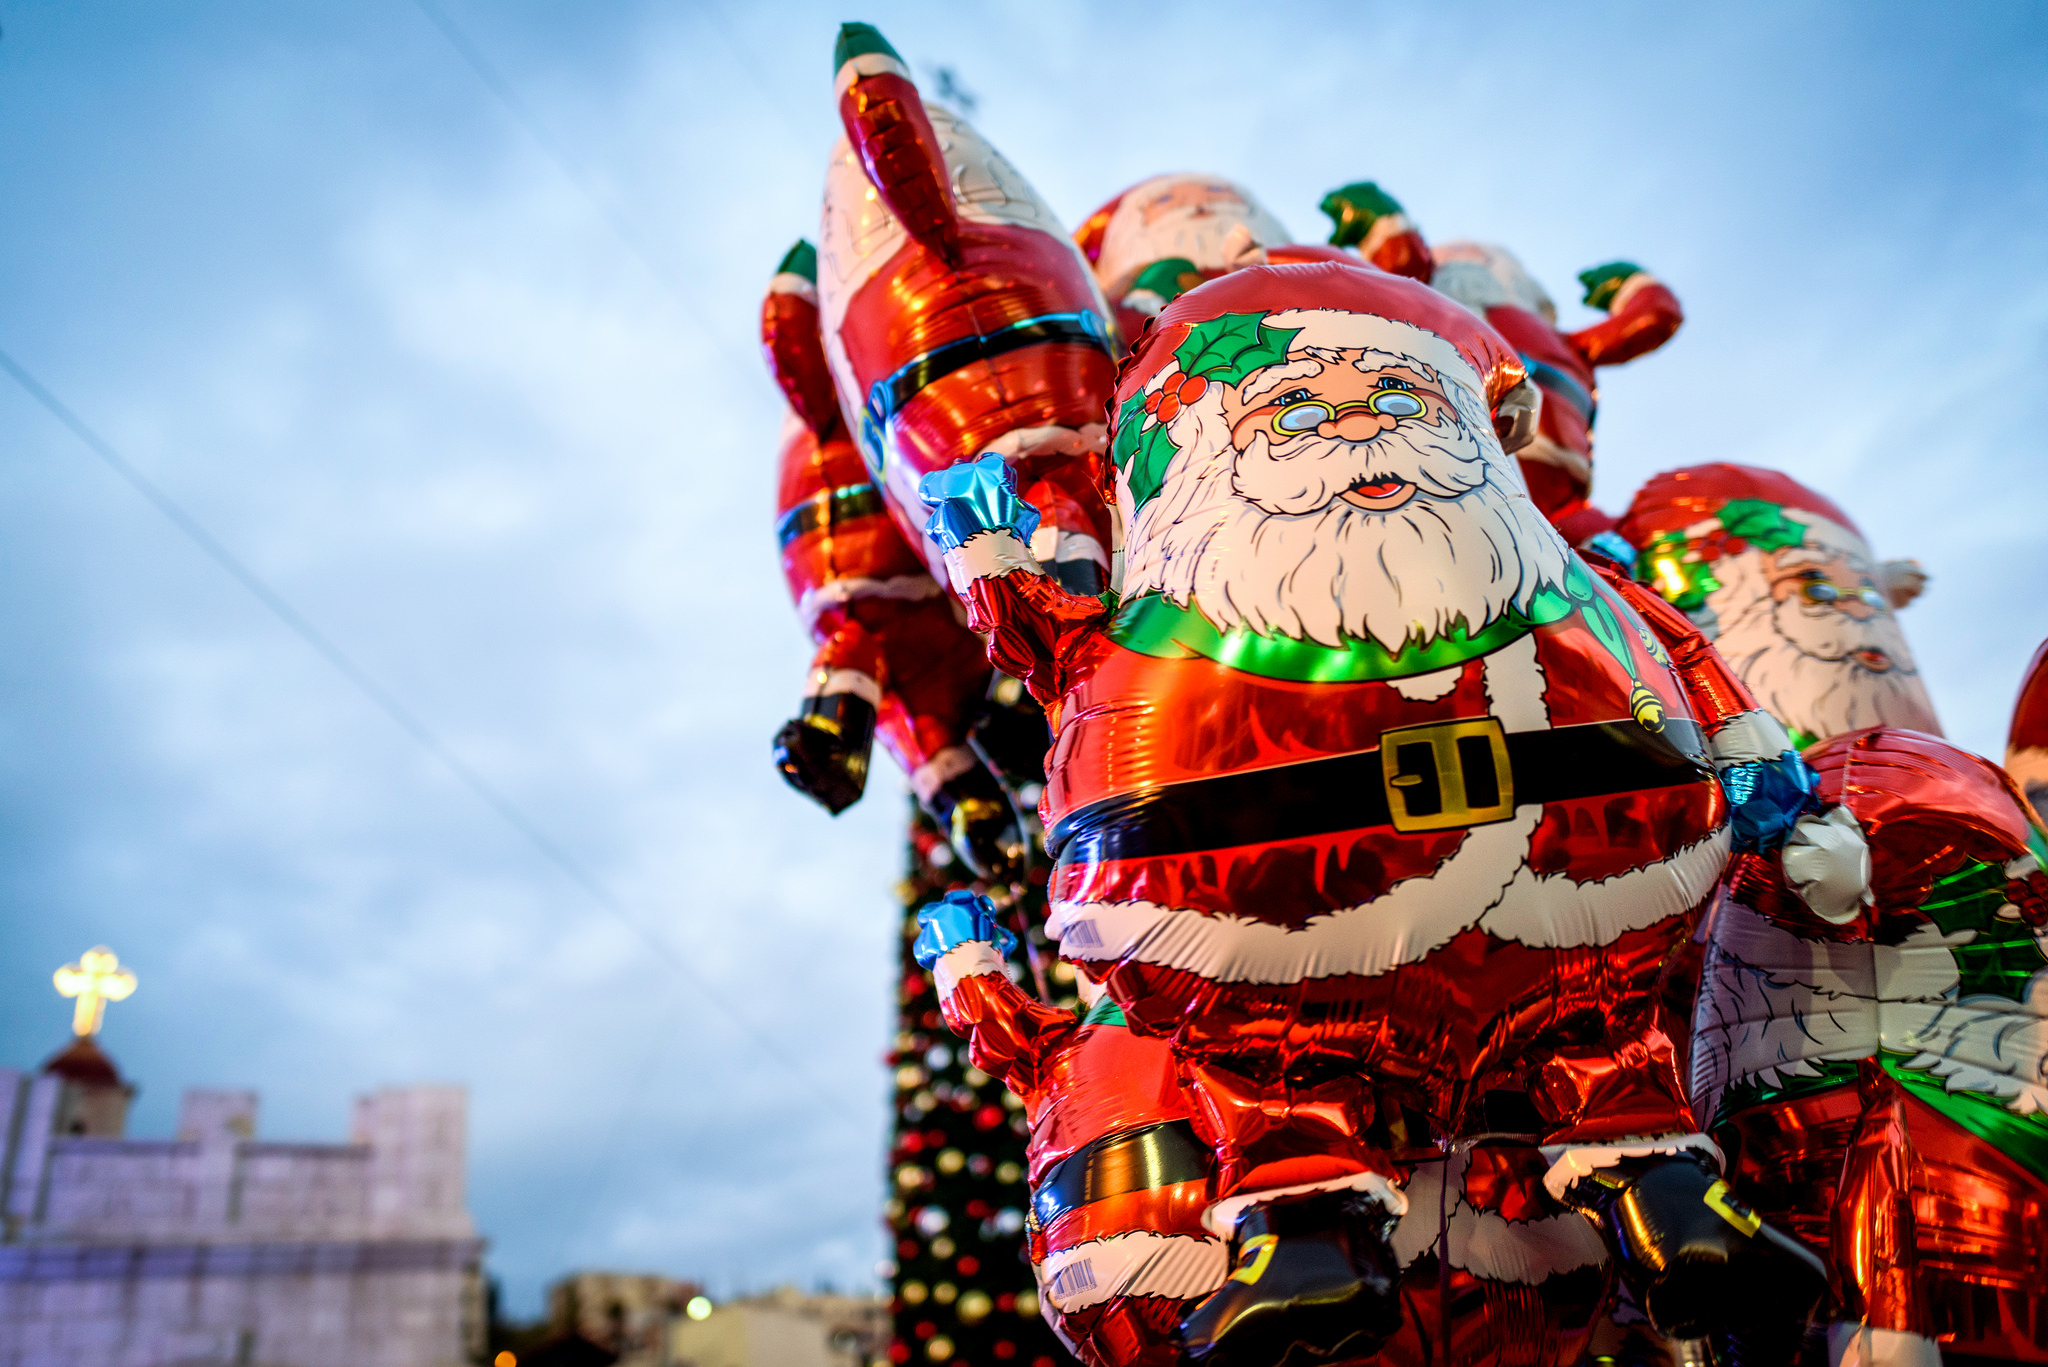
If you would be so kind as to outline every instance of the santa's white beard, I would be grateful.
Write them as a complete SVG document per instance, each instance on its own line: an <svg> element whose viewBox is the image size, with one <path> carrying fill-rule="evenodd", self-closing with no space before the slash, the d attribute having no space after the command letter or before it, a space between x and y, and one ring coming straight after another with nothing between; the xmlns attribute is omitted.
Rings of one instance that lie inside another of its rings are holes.
<svg viewBox="0 0 2048 1367"><path fill-rule="evenodd" d="M1835 611L1810 621L1795 599L1775 602L1760 568L1745 563L1758 555L1753 549L1715 566L1725 585L1709 599L1721 626L1715 643L1764 708L1788 726L1821 739L1870 726L1888 725L1940 735L1940 726L1895 618L1878 615L1861 622ZM1890 670L1874 671L1857 662L1852 652L1861 649L1881 650L1893 662Z"/></svg>
<svg viewBox="0 0 2048 1367"><path fill-rule="evenodd" d="M1346 638L1375 640L1391 651L1463 625L1472 633L1564 576L1569 550L1525 494L1514 466L1448 421L1409 440L1404 426L1363 444L1304 437L1288 443L1279 457L1259 438L1242 453L1214 442L1177 456L1156 499L1139 513L1126 544L1125 595L1157 591L1184 607L1192 597L1220 630L1237 626L1340 646ZM1361 479L1403 479L1418 486L1408 502L1388 511L1369 511L1339 497Z"/></svg>

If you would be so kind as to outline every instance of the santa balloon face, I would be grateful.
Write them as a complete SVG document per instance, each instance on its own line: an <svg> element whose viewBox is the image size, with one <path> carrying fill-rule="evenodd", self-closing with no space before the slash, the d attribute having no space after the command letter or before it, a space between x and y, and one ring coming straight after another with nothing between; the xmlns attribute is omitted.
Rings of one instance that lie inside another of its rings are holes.
<svg viewBox="0 0 2048 1367"><path fill-rule="evenodd" d="M1885 597L1875 562L1859 536L1818 516L1793 513L1790 518L1809 517L1799 542L1771 549L1753 545L1714 564L1712 573L1722 584L1706 598L1719 628L1716 644L1763 704L1803 738L1817 739L1879 724L1938 734L1940 727L1899 623Z"/></svg>
<svg viewBox="0 0 2048 1367"><path fill-rule="evenodd" d="M1885 571L1841 508L1780 472L1731 464L1709 464L1658 474L1639 491L1619 531L1640 549L1637 574L1694 617L1762 704L1788 727L1801 748L1837 734L1882 725L1940 735L1938 721L1895 613Z"/></svg>
<svg viewBox="0 0 2048 1367"><path fill-rule="evenodd" d="M1095 266L1097 278L1110 299L1120 301L1142 269L1158 261L1180 258L1192 264L1198 273L1218 273L1233 264L1228 244L1275 246L1290 240L1286 229L1242 187L1221 177L1175 174L1152 178L1128 190L1106 211Z"/></svg>
<svg viewBox="0 0 2048 1367"><path fill-rule="evenodd" d="M1330 644L1371 637L1393 651L1411 637L1427 640L1463 622L1473 631L1563 576L1565 549L1526 496L1490 424L1478 376L1450 343L1423 328L1385 318L1327 310L1293 310L1266 315L1234 314L1199 325L1120 417L1117 456L1127 532L1125 595L1159 592L1183 608L1192 597L1220 630L1237 626Z"/></svg>

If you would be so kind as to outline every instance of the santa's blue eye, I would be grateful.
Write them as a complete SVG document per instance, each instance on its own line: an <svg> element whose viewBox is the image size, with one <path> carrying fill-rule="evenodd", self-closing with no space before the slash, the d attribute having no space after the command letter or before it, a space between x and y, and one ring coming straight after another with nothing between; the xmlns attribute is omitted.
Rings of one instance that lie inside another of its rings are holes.
<svg viewBox="0 0 2048 1367"><path fill-rule="evenodd" d="M1321 424L1332 420L1336 414L1329 404L1305 398L1285 405L1274 417L1273 424L1277 430L1289 433L1300 433L1314 430Z"/></svg>
<svg viewBox="0 0 2048 1367"><path fill-rule="evenodd" d="M1397 418L1418 417L1426 411L1426 404L1412 394L1399 389L1384 389L1375 393L1368 406L1374 413Z"/></svg>
<svg viewBox="0 0 2048 1367"><path fill-rule="evenodd" d="M1382 376L1376 382L1379 389L1391 389L1410 390L1414 388L1411 383L1393 376Z"/></svg>

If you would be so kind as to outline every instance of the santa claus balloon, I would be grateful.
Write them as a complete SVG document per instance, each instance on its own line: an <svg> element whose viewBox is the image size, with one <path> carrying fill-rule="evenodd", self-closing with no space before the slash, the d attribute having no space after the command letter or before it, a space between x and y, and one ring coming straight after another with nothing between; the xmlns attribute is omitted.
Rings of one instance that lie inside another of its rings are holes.
<svg viewBox="0 0 2048 1367"><path fill-rule="evenodd" d="M1839 505L1779 472L1717 463L1656 476L1638 493L1622 529L1643 548L1637 572L1707 629L1755 694L1791 727L1831 812L1775 854L1738 856L1709 932L1692 1052L1692 1097L1762 1215L1794 1231L1832 1264L1826 1311L1830 1367L1934 1367L1950 1352L1977 1360L2048 1361L2038 1327L2038 1239L2029 1213L2048 1201L2048 888L2038 818L1996 766L1938 740L1938 725L1894 610L1920 593L1926 577L1913 562L1879 563ZM1863 866L1826 858L1836 839L1868 848ZM2034 711L2023 689L2014 735Z"/></svg>
<svg viewBox="0 0 2048 1367"><path fill-rule="evenodd" d="M1731 1193L1682 1093L1660 983L1734 847L1770 850L1820 818L1798 757L1682 616L1619 574L1581 561L1531 503L1507 453L1534 429L1527 373L1511 348L1475 315L1416 283L1360 267L1328 264L1248 267L1193 289L1166 307L1120 374L1111 455L1127 539L1121 601L1073 595L1044 572L1030 550L1037 518L1000 457L928 475L929 533L998 666L1024 680L1057 720L1043 813L1061 953L1111 998L1133 1028L1169 1041L1216 1152L1206 1227L1229 1242L1231 1278L1181 1317L1181 1348L1191 1362L1249 1364L1372 1350L1400 1324L1395 1247L1409 1116L1447 1147L1488 1133L1487 1093L1526 1097L1528 1140L1546 1145L1545 1199L1591 1217L1623 1277L1666 1332L1725 1335L1739 1361L1788 1357L1821 1286L1819 1263ZM939 955L979 941L962 930L930 946Z"/></svg>
<svg viewBox="0 0 2048 1367"><path fill-rule="evenodd" d="M1638 550L1637 574L1692 617L1766 708L1788 725L1797 745L1873 725L1891 725L1938 735L1942 731L1895 612L1921 594L1927 577L1914 561L1879 562L1854 522L1833 501L1777 471L1718 462L1654 476L1637 492L1618 529Z"/></svg>
<svg viewBox="0 0 2048 1367"><path fill-rule="evenodd" d="M978 639L958 619L960 609L897 530L853 443L826 366L819 329L815 252L806 241L787 253L762 305L762 341L769 368L789 403L779 461L777 534L788 591L817 647L797 714L775 736L774 762L789 783L836 815L861 798L877 734L903 769L917 798L948 836L952 847L980 877L1006 880L1020 869L1024 837L997 775L976 747L975 723L990 716L990 668Z"/></svg>

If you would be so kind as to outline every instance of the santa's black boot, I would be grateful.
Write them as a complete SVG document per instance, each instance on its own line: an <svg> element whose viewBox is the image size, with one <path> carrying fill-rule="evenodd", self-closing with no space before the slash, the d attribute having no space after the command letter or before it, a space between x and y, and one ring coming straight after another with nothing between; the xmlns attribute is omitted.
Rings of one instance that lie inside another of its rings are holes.
<svg viewBox="0 0 2048 1367"><path fill-rule="evenodd" d="M806 699L799 715L784 725L774 739L774 759L778 769L791 786L815 800L835 816L861 798L869 765L877 717L875 707L854 693L840 693Z"/></svg>
<svg viewBox="0 0 2048 1367"><path fill-rule="evenodd" d="M1025 856L1025 837L1008 798L994 774L978 760L971 767L942 784L925 806L946 832L954 850L977 876L992 882L1008 882L1022 876Z"/></svg>
<svg viewBox="0 0 2048 1367"><path fill-rule="evenodd" d="M1678 1339L1714 1338L1720 1360L1730 1367L1788 1367L1798 1355L1810 1318L1827 1286L1826 1265L1795 1239L1764 1222L1721 1181L1703 1156L1688 1153L1627 1159L1578 1180L1566 1193L1565 1202L1595 1219L1616 1251L1618 1270L1639 1305L1660 1332Z"/></svg>
<svg viewBox="0 0 2048 1367"><path fill-rule="evenodd" d="M1365 1356L1375 1351L1399 1328L1398 1265L1388 1243L1394 1217L1372 1197L1348 1191L1311 1193L1254 1204L1238 1217L1232 1240L1232 1274L1223 1287L1193 1307L1180 1321L1183 1359L1201 1367L1300 1367L1337 1356Z"/></svg>

